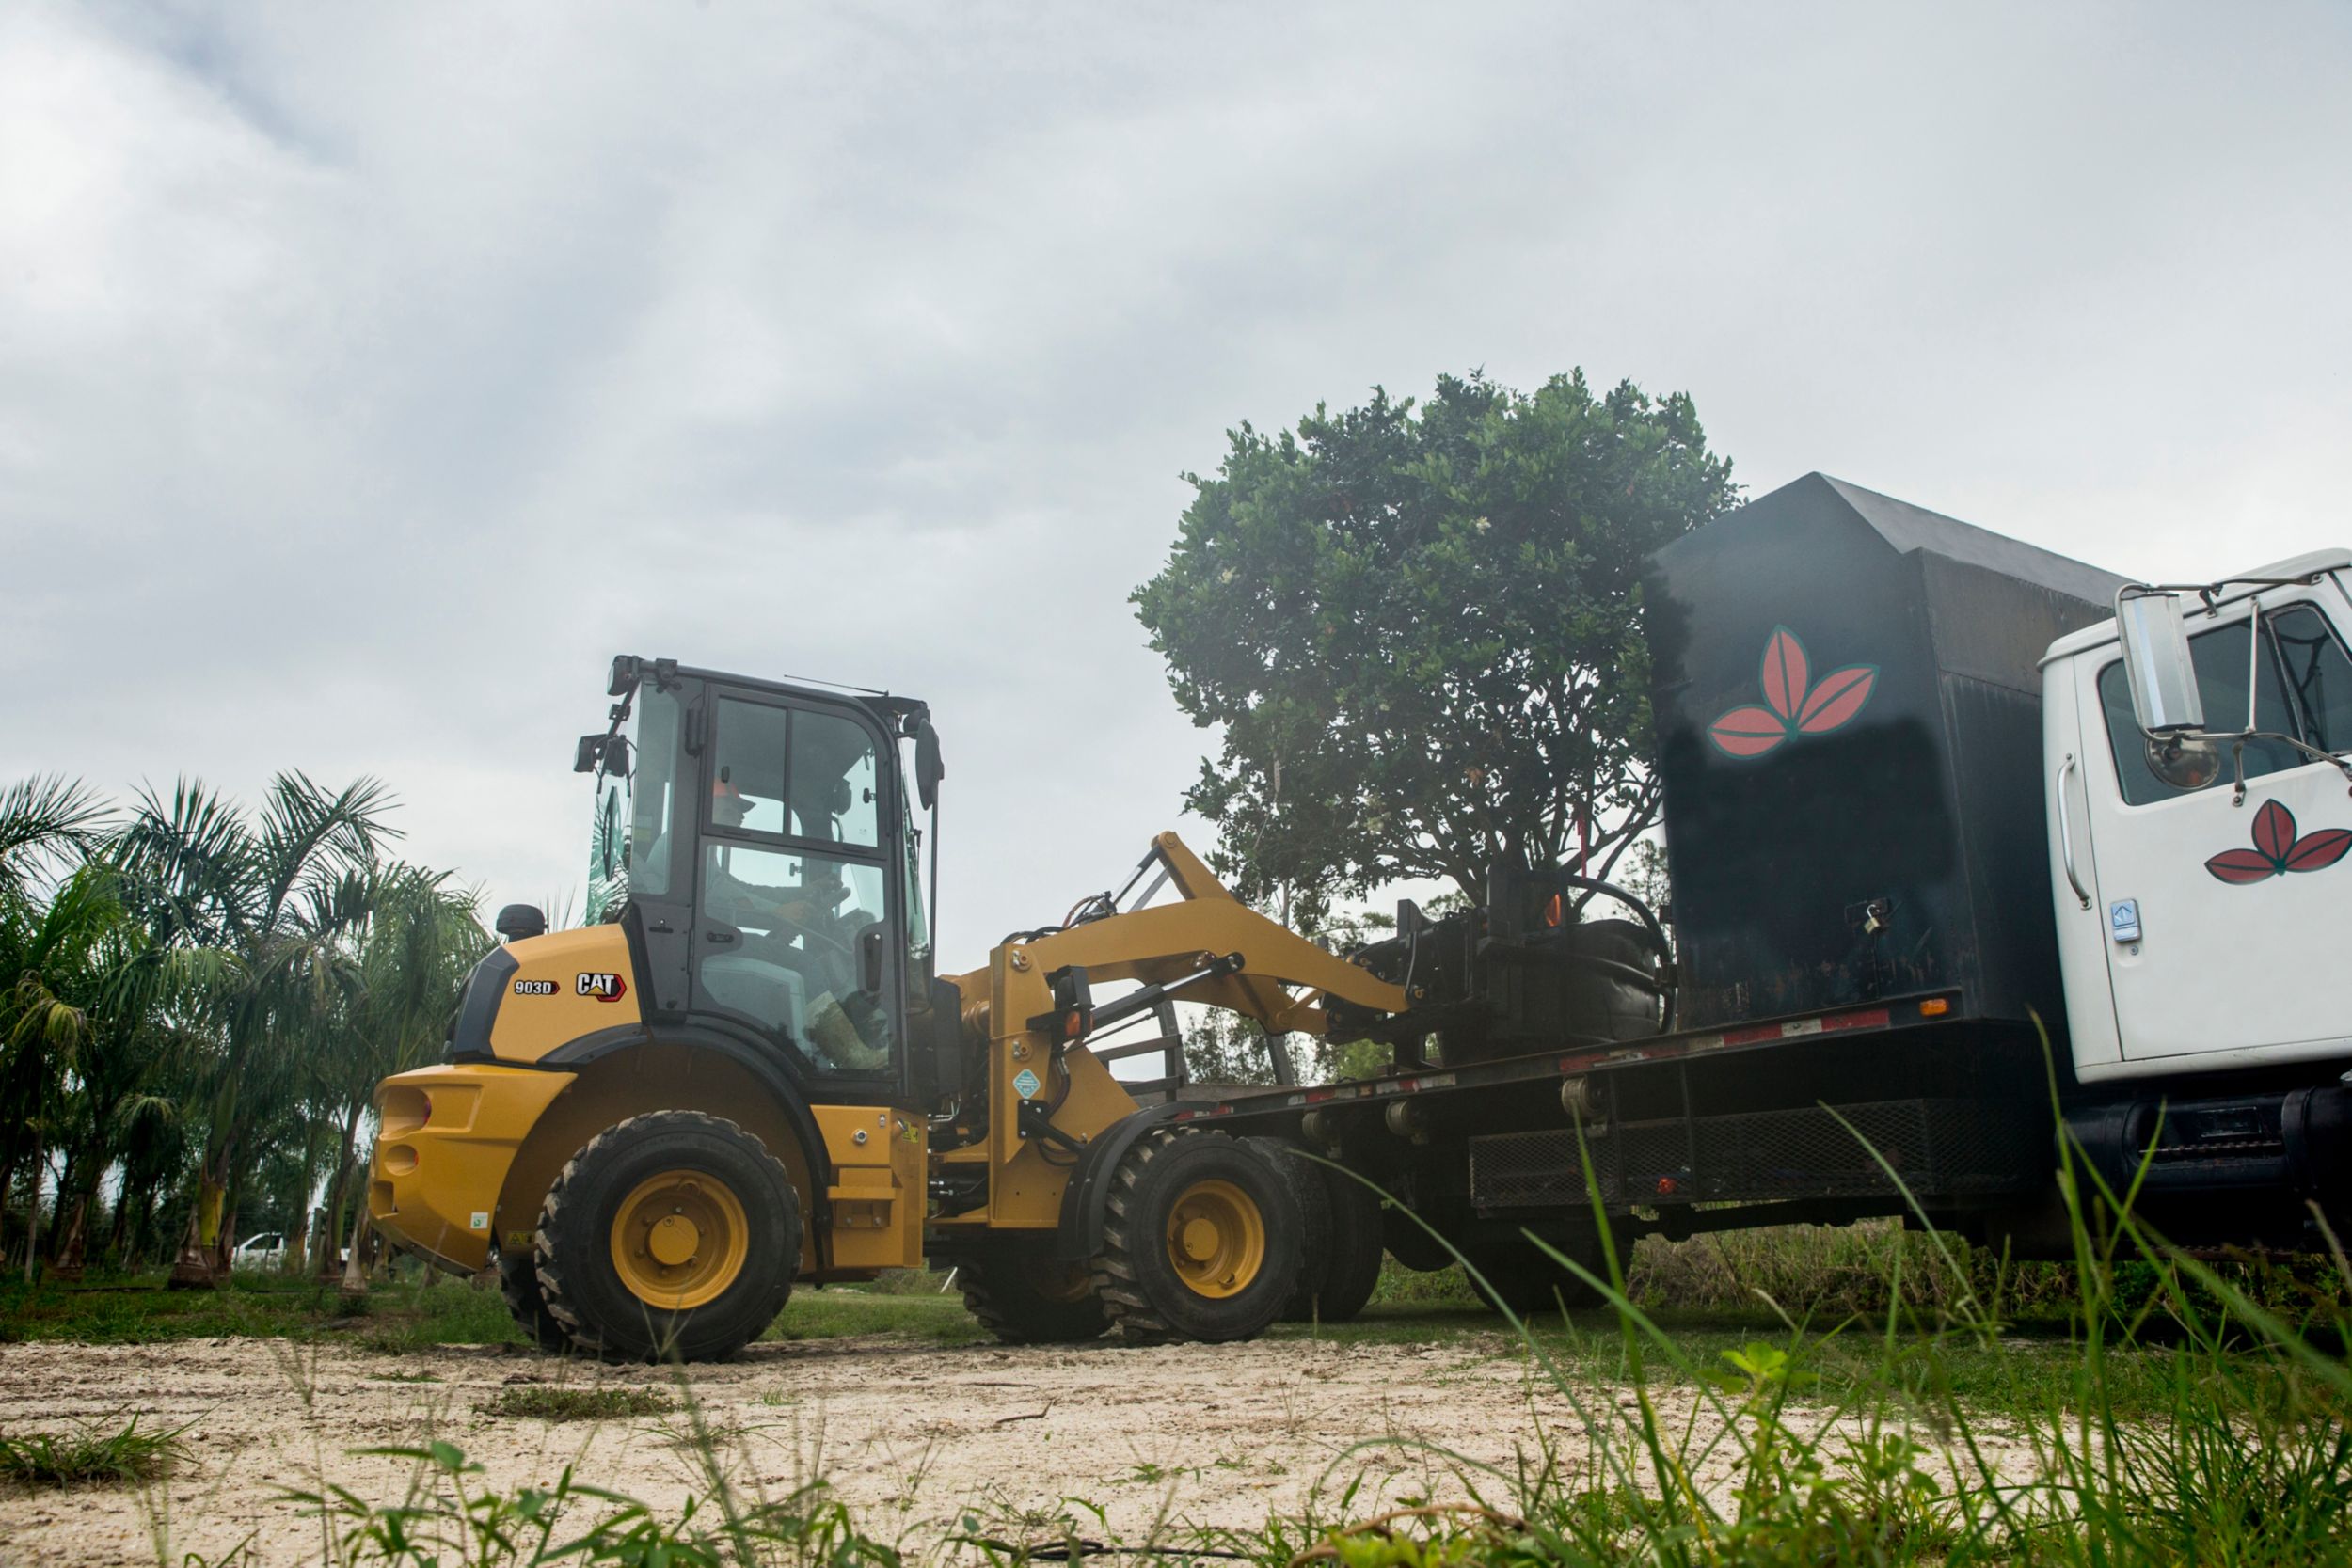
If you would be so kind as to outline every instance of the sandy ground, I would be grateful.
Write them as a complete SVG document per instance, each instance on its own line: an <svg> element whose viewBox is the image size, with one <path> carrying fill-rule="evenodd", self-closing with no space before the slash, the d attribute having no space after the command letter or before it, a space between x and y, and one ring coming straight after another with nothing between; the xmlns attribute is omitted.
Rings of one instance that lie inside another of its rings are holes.
<svg viewBox="0 0 2352 1568"><path fill-rule="evenodd" d="M1585 1449L1569 1402L1528 1370L1504 1338L1480 1334L1433 1345L1285 1342L1157 1348L914 1348L896 1338L757 1344L734 1363L691 1369L691 1390L743 1490L778 1497L821 1474L873 1534L917 1550L954 1531L968 1510L1003 1538L1050 1538L1077 1497L1104 1506L1111 1532L1140 1541L1161 1521L1254 1528L1275 1511L1359 1519L1388 1500L1462 1495L1428 1445L1510 1469L1540 1448L1540 1425L1570 1458ZM237 1338L141 1346L0 1345L0 1426L13 1431L140 1415L189 1430L196 1456L159 1486L0 1495L0 1562L181 1563L191 1551L214 1561L248 1539L261 1563L312 1563L329 1556L319 1527L281 1494L331 1481L376 1501L395 1501L417 1472L413 1462L357 1451L439 1438L459 1446L502 1489L552 1481L564 1467L668 1512L700 1487L681 1413L594 1424L490 1416L481 1409L511 1384L544 1382L675 1388L671 1372L560 1363L512 1350L459 1348L398 1355ZM1104 1525L1077 1511L1084 1534L1101 1537ZM1365 1483L1350 1502L1339 1495L1360 1475ZM1625 1404L1622 1389L1588 1396Z"/></svg>
<svg viewBox="0 0 2352 1568"><path fill-rule="evenodd" d="M1532 1384L1502 1338L1475 1337L1438 1346L1280 1343L1154 1348L911 1348L898 1339L758 1344L732 1364L691 1369L693 1393L744 1489L779 1497L821 1473L872 1533L920 1547L977 1509L997 1532L1044 1536L1077 1497L1106 1506L1112 1530L1136 1540L1161 1519L1254 1527L1272 1510L1339 1512L1338 1492L1361 1473L1369 1480L1346 1512L1365 1513L1375 1497L1457 1492L1417 1439L1505 1466L1536 1448L1538 1419L1573 1431L1573 1415L1556 1391ZM400 1355L238 1338L141 1346L0 1346L0 1426L14 1431L141 1415L167 1426L189 1422L197 1457L159 1486L0 1495L0 1562L179 1563L189 1551L214 1560L251 1536L266 1563L309 1562L323 1557L319 1526L282 1499L280 1488L319 1489L322 1479L387 1502L403 1493L415 1465L355 1451L439 1438L458 1445L501 1488L552 1481L569 1462L585 1477L663 1509L699 1488L681 1413L594 1424L488 1416L481 1410L509 1384L542 1381L675 1388L669 1372L568 1365L501 1349L457 1348ZM1392 1436L1406 1443L1350 1453L1365 1441Z"/></svg>

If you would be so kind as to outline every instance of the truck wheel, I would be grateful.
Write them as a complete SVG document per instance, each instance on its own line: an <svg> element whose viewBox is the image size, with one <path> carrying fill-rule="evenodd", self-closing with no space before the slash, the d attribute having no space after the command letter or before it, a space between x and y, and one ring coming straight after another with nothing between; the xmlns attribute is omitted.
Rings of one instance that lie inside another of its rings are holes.
<svg viewBox="0 0 2352 1568"><path fill-rule="evenodd" d="M1375 1190L1343 1168L1317 1167L1325 1188L1331 1223L1330 1257L1318 1305L1320 1322L1335 1323L1354 1321L1371 1298L1380 1275L1384 1252L1382 1202Z"/></svg>
<svg viewBox="0 0 2352 1568"><path fill-rule="evenodd" d="M1274 1166L1286 1184L1301 1216L1300 1267L1296 1285L1279 1315L1279 1322L1315 1322L1332 1257L1331 1209L1320 1168L1300 1157L1297 1148L1277 1137L1258 1136L1240 1140Z"/></svg>
<svg viewBox="0 0 2352 1568"><path fill-rule="evenodd" d="M574 1348L566 1331L548 1310L537 1281L534 1247L498 1248L496 1262L501 1295L513 1318L527 1338L540 1349L552 1354L569 1354Z"/></svg>
<svg viewBox="0 0 2352 1568"><path fill-rule="evenodd" d="M1215 1342L1249 1338L1273 1323L1290 1298L1298 1277L1301 1219L1286 1182L1269 1161L1224 1133L1153 1132L1141 1138L1120 1162L1110 1181L1104 1249L1093 1262L1095 1283L1114 1328L1131 1345L1184 1339Z"/></svg>
<svg viewBox="0 0 2352 1568"><path fill-rule="evenodd" d="M1476 1272L1470 1279L1473 1289L1491 1308L1507 1309L1524 1319L1538 1319L1560 1310L1598 1305L1602 1299L1593 1288L1533 1243L1523 1239L1513 1242L1482 1243L1464 1247L1466 1257ZM1548 1239L1552 1246L1589 1269L1598 1272L1602 1260L1597 1236Z"/></svg>
<svg viewBox="0 0 2352 1568"><path fill-rule="evenodd" d="M800 1203L784 1167L758 1140L733 1122L700 1113L667 1110L628 1118L592 1138L566 1164L546 1196L536 1232L537 1278L548 1310L581 1349L614 1359L714 1360L729 1356L768 1326L787 1298L801 1246Z"/></svg>
<svg viewBox="0 0 2352 1568"><path fill-rule="evenodd" d="M1088 1264L1056 1259L1051 1236L995 1237L956 1263L966 1308L1001 1341L1009 1344L1081 1342L1101 1337L1109 1322Z"/></svg>

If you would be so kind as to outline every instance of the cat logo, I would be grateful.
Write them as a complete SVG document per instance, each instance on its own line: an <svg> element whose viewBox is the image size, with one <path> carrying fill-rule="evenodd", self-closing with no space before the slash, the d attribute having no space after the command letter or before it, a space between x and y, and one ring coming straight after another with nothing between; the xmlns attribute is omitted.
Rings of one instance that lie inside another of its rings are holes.
<svg viewBox="0 0 2352 1568"><path fill-rule="evenodd" d="M609 973L581 973L577 977L577 994L608 1003L619 1000L628 991L626 982L619 974Z"/></svg>

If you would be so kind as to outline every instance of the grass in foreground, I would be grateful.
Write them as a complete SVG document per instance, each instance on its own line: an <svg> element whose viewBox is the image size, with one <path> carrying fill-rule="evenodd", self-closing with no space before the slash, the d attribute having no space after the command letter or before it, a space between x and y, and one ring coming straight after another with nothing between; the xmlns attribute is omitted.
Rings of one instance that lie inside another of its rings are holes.
<svg viewBox="0 0 2352 1568"><path fill-rule="evenodd" d="M24 1486L59 1487L146 1481L160 1478L187 1450L180 1436L184 1429L141 1431L137 1416L112 1431L91 1426L65 1433L0 1434L0 1480Z"/></svg>

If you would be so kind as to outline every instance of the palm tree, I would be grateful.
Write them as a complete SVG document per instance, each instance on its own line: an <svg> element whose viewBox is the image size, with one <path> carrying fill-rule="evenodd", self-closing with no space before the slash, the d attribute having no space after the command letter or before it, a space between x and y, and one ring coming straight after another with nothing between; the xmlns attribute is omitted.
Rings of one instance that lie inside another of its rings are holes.
<svg viewBox="0 0 2352 1568"><path fill-rule="evenodd" d="M350 1233L344 1284L356 1289L365 1206L356 1203L358 1165L355 1159L358 1132L380 1079L422 1064L437 1050L458 1004L467 976L492 941L481 927L474 897L445 887L446 875L405 865L384 868L366 894L371 912L356 932L353 946L360 984L347 994L325 1050L318 1054L322 1087L340 1116L340 1149L319 1243L323 1266L337 1237Z"/></svg>
<svg viewBox="0 0 2352 1568"><path fill-rule="evenodd" d="M32 1274L38 1237L41 1179L56 1092L88 1025L81 999L88 951L121 917L102 879L85 869L65 874L87 853L103 829L103 801L78 782L38 777L18 782L0 794L0 1212L5 1212L9 1179L30 1148L33 1189L28 1208L25 1274ZM43 903L42 884L61 874L66 876Z"/></svg>
<svg viewBox="0 0 2352 1568"><path fill-rule="evenodd" d="M203 1137L193 1201L172 1283L210 1286L225 1275L232 1240L224 1229L235 1177L256 1155L249 1135L299 1089L302 1050L317 1043L319 1021L357 981L343 939L368 917L365 887L384 842L398 835L381 818L391 802L381 784L364 779L332 794L296 771L276 777L259 811L249 816L197 782L181 781L168 802L144 790L128 824L110 846L129 903L155 943L148 980L169 1011L211 1024L215 1045L197 1072Z"/></svg>

